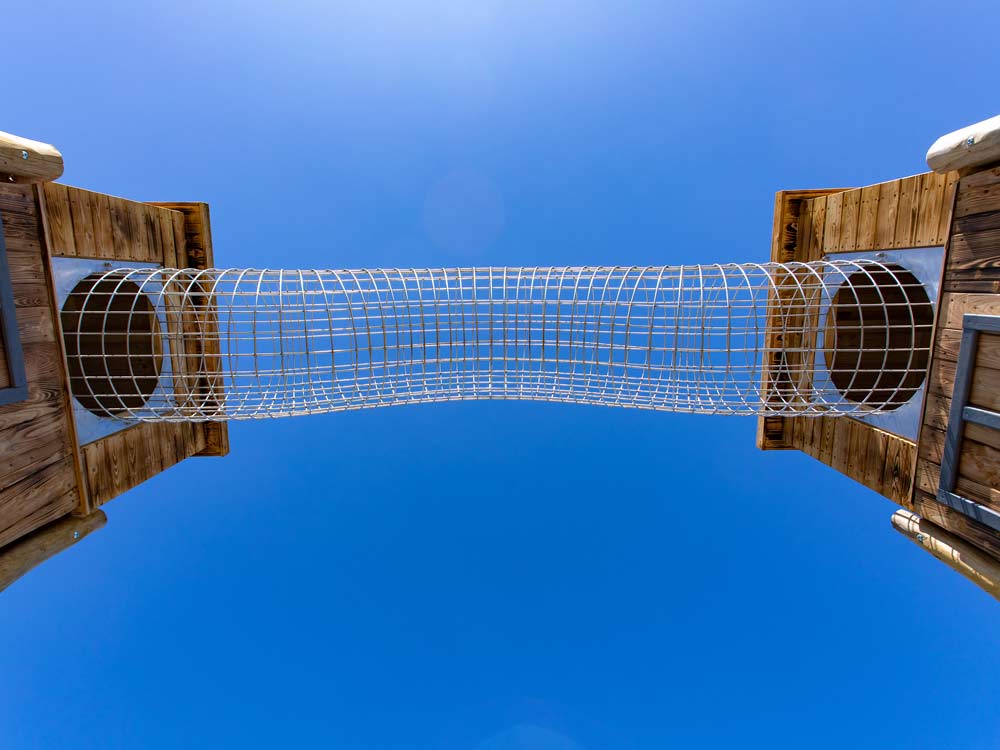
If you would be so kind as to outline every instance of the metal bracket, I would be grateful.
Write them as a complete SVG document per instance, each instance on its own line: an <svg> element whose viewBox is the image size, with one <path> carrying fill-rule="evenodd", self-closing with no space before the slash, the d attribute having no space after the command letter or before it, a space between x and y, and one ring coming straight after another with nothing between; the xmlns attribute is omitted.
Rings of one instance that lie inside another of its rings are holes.
<svg viewBox="0 0 1000 750"><path fill-rule="evenodd" d="M16 316L15 304L7 257L2 218L0 218L0 333L6 357L10 383L9 387L0 389L0 407L27 399L28 395L27 381L22 349Z"/></svg>
<svg viewBox="0 0 1000 750"><path fill-rule="evenodd" d="M1000 513L994 510L954 493L959 468L960 450L965 423L969 422L1000 431L1000 413L968 405L972 379L981 332L1000 333L1000 315L983 315L965 314L963 318L963 330L942 461L937 501L995 530L1000 531Z"/></svg>

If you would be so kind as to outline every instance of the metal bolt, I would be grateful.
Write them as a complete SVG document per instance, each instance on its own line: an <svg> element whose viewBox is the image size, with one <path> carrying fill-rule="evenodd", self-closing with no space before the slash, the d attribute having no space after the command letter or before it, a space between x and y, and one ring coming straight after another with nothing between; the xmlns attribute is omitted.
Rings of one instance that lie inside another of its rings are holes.
<svg viewBox="0 0 1000 750"><path fill-rule="evenodd" d="M917 541L922 542L926 539L925 535L919 532L916 536Z"/></svg>
<svg viewBox="0 0 1000 750"><path fill-rule="evenodd" d="M27 150L22 150L21 155L23 160L27 160L29 158L29 154Z"/></svg>
<svg viewBox="0 0 1000 750"><path fill-rule="evenodd" d="M974 136L970 136L966 139L965 143L967 146L971 146L975 144L975 138Z"/></svg>
<svg viewBox="0 0 1000 750"><path fill-rule="evenodd" d="M73 537L74 539L78 539L80 536L80 532L78 531L74 531L73 533Z"/></svg>

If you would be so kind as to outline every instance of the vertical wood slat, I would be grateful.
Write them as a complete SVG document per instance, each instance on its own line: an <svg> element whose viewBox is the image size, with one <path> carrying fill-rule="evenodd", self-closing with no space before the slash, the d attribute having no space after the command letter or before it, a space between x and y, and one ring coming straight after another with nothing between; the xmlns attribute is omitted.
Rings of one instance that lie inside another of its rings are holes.
<svg viewBox="0 0 1000 750"><path fill-rule="evenodd" d="M876 235L880 189L879 185L862 187L855 249L860 251L876 249Z"/></svg>
<svg viewBox="0 0 1000 750"><path fill-rule="evenodd" d="M47 217L50 235L51 253L71 257L76 256L76 249L69 198L66 186L55 183L45 183L43 187L46 203Z"/></svg>
<svg viewBox="0 0 1000 750"><path fill-rule="evenodd" d="M826 197L825 229L824 229L822 246L824 249L829 248L835 252L839 250L841 223L841 217L843 202L843 193L836 193Z"/></svg>
<svg viewBox="0 0 1000 750"><path fill-rule="evenodd" d="M899 202L900 180L895 180L880 184L878 211L876 222L875 248L895 248L896 230L896 221Z"/></svg>
<svg viewBox="0 0 1000 750"><path fill-rule="evenodd" d="M91 198L91 193L67 187L66 192L69 202L74 237L75 253L78 257L94 257L96 253L93 210Z"/></svg>
<svg viewBox="0 0 1000 750"><path fill-rule="evenodd" d="M837 247L840 252L854 252L857 245L861 190L856 189L842 192L841 229Z"/></svg>
<svg viewBox="0 0 1000 750"><path fill-rule="evenodd" d="M108 195L93 193L91 197L91 204L93 211L93 224L95 248L95 257L101 259L110 259L114 257L114 234L110 200Z"/></svg>
<svg viewBox="0 0 1000 750"><path fill-rule="evenodd" d="M900 186L896 221L895 236L893 242L893 247L898 248L912 247L917 209L919 204L919 179L909 178L899 180Z"/></svg>

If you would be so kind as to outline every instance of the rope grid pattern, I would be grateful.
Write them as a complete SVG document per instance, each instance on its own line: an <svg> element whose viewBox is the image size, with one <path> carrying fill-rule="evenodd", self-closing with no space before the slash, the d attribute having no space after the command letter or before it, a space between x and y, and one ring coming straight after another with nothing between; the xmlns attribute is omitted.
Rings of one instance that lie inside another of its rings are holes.
<svg viewBox="0 0 1000 750"><path fill-rule="evenodd" d="M474 399L527 399L716 414L815 415L871 414L896 407L925 375L932 319L925 293L913 277L877 261L824 261L811 263L624 267L478 268L359 270L118 269L86 277L70 294L61 314L73 392L88 409L103 416L129 420L199 421L264 418L411 403Z"/></svg>

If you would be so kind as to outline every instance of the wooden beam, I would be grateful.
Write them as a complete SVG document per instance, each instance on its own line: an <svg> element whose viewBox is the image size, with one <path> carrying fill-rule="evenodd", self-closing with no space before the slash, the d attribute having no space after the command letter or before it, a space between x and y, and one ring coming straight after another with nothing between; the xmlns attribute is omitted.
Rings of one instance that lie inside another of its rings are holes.
<svg viewBox="0 0 1000 750"><path fill-rule="evenodd" d="M986 166L1000 161L1000 115L994 117L947 134L939 138L930 148L926 157L928 165L935 171L940 173L958 169L964 174L982 169Z"/></svg>
<svg viewBox="0 0 1000 750"><path fill-rule="evenodd" d="M916 514L905 510L899 510L894 513L891 519L894 528L950 567L977 585L995 598L1000 599L1000 561L990 556L951 533Z"/></svg>
<svg viewBox="0 0 1000 750"><path fill-rule="evenodd" d="M32 569L62 551L75 544L94 531L104 526L106 522L106 517L103 511L97 511L87 516L66 516L50 523L0 550L0 591L5 589Z"/></svg>
<svg viewBox="0 0 1000 750"><path fill-rule="evenodd" d="M0 172L5 182L26 183L48 182L56 179L63 174L63 159L59 151L49 144L31 140L0 131Z"/></svg>

